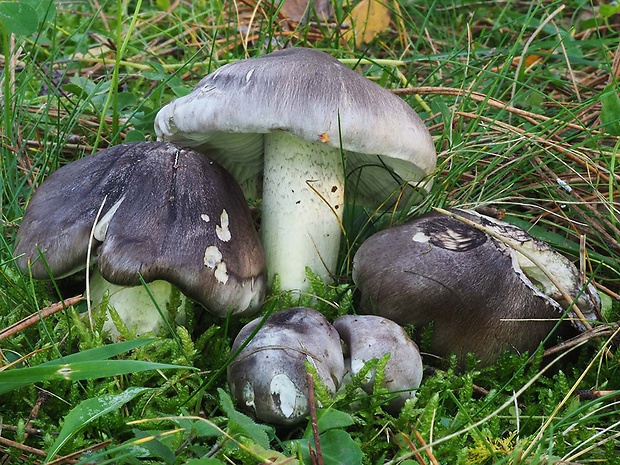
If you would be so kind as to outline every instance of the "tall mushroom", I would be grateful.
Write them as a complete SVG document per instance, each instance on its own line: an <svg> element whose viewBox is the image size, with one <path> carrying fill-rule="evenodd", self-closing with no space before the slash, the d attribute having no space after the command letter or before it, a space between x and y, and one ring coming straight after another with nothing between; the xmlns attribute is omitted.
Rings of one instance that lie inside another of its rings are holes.
<svg viewBox="0 0 620 465"><path fill-rule="evenodd" d="M397 202L401 194L413 195L422 180L436 168L436 152L428 130L410 106L387 90L356 73L325 53L312 49L293 48L275 52L259 58L245 60L225 65L205 77L190 94L173 101L161 109L156 118L155 129L159 138L208 152L221 163L248 189L262 181L263 204L261 233L265 250L269 277L279 274L283 289L302 289L306 287L305 266L326 278L335 272L340 241L346 177L347 190L359 200L374 205ZM253 196L261 189L256 186Z"/></svg>
<svg viewBox="0 0 620 465"><path fill-rule="evenodd" d="M94 282L104 288L93 289L93 294L103 296L107 281L141 293L141 277L146 282L162 280L177 286L184 294L200 303L209 311L222 316L228 313L252 313L260 308L265 292L264 257L261 245L242 192L229 173L202 154L166 142L125 144L113 147L66 165L50 175L35 192L27 208L17 235L15 254L19 268L37 279L57 278L69 275L86 267L89 253L103 279L95 278ZM138 311L132 295L116 299L119 314L131 322ZM150 308L149 313L135 321L140 332L156 330L160 319Z"/></svg>
<svg viewBox="0 0 620 465"><path fill-rule="evenodd" d="M462 359L467 353L474 353L485 364L493 363L504 350L526 351L535 349L554 327L565 311L576 304L587 319L597 320L601 301L593 286L581 283L577 271L570 261L547 245L514 226L470 211L456 210L456 214L488 229L493 236L457 219L436 213L424 215L403 225L379 232L363 243L354 257L353 278L361 293L361 308L366 313L374 313L393 320L402 325L411 324L420 327L433 323L431 349L439 355L455 353ZM552 272L556 281L570 296L568 302L538 265ZM571 309L568 318L578 330L585 330L584 324ZM520 244L522 252L515 250L494 236L498 236ZM535 264L525 256L537 256Z"/></svg>

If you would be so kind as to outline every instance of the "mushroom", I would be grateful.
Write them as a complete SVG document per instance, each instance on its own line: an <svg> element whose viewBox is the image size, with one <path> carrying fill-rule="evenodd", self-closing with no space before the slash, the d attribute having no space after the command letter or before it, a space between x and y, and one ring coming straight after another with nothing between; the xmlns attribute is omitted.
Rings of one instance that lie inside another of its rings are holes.
<svg viewBox="0 0 620 465"><path fill-rule="evenodd" d="M181 292L200 303L211 312L224 317L228 313L249 314L259 309L265 294L264 254L247 205L239 187L229 173L202 154L166 142L125 144L109 148L66 165L50 175L35 192L27 208L17 235L15 254L18 267L38 279L61 278L85 268L89 254L102 278L93 277L93 295L103 298L108 282L127 288L124 292L144 293L140 283L162 280L178 287ZM114 305L121 316L128 321L137 310L133 295L115 296ZM138 333L157 329L160 319L152 307L148 314L140 318ZM170 292L167 286L158 286L166 299Z"/></svg>
<svg viewBox="0 0 620 465"><path fill-rule="evenodd" d="M375 234L362 244L354 257L353 278L361 294L362 313L373 313L393 320L402 325L414 324L417 328L433 323L431 349L439 355L456 354L461 361L467 353L473 353L485 364L492 364L503 351L510 349L521 352L534 350L552 330L567 308L573 327L583 331L587 324L576 319L569 302L562 300L558 289L538 267L523 254L537 256L536 262L552 272L558 282L571 296L587 319L597 319L601 301L592 285L583 285L573 264L546 244L532 237L520 228L470 211L455 210L456 214L485 228L493 234L520 244L522 252L513 249L497 238L455 218L437 213L426 214L407 223Z"/></svg>
<svg viewBox="0 0 620 465"><path fill-rule="evenodd" d="M414 397L417 389L420 385L423 374L423 368L421 356L417 346L409 337L402 327L389 319L373 315L345 315L335 320L333 324L345 345L345 364L347 371L353 375L357 375L370 360L381 358L387 354L391 355L384 369L384 379L381 386L391 392L395 392L396 396L389 401L387 409L393 412L398 412L404 405L406 400ZM375 373L373 368L362 387L367 393L372 394L375 381Z"/></svg>
<svg viewBox="0 0 620 465"><path fill-rule="evenodd" d="M283 289L305 289L308 284L304 273L307 266L325 279L334 274L339 250L346 175L349 193L356 195L357 201L373 205L404 203L403 199L413 196L427 186L420 183L436 168L436 152L429 132L413 109L400 98L348 68L332 57L318 50L293 48L225 65L205 77L189 95L176 99L161 109L156 117L155 129L159 139L171 141L209 153L227 168L246 189L246 196L258 196L261 179L263 199L261 233L266 255L268 277L279 275Z"/></svg>
<svg viewBox="0 0 620 465"><path fill-rule="evenodd" d="M272 313L264 322L263 326L254 334L263 319L257 318L243 327L233 343L232 352L237 351L247 342L240 352L227 368L227 376L229 387L239 407L254 415L257 419L274 424L293 425L302 421L309 414L307 367L307 363L313 367L321 382L331 394L335 393L345 373L343 354L338 333L323 315L315 310L303 307L297 307Z"/></svg>

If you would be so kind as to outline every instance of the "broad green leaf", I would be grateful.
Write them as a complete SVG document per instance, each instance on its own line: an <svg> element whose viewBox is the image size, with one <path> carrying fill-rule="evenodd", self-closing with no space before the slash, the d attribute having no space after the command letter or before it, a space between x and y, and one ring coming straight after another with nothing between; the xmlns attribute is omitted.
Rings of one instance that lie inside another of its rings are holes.
<svg viewBox="0 0 620 465"><path fill-rule="evenodd" d="M161 460L162 462L170 465L174 463L175 459L174 451L159 439L157 433L150 432L134 429L134 433L137 439L141 440L139 443L141 447L147 450L149 454L149 458L153 458ZM159 432L162 433L166 432Z"/></svg>
<svg viewBox="0 0 620 465"><path fill-rule="evenodd" d="M171 5L169 0L156 0L156 3L158 7L160 10L165 11L170 8L170 4Z"/></svg>
<svg viewBox="0 0 620 465"><path fill-rule="evenodd" d="M24 36L32 34L37 30L38 24L38 19L36 11L29 5L19 2L0 2L0 24L7 32Z"/></svg>
<svg viewBox="0 0 620 465"><path fill-rule="evenodd" d="M21 0L20 3L25 4L29 6L35 10L38 21L39 24L45 22L52 21L56 18L57 10L53 0Z"/></svg>
<svg viewBox="0 0 620 465"><path fill-rule="evenodd" d="M143 132L142 132L138 130L131 130L126 133L126 136L124 141L125 143L134 142L141 142L146 141L146 137Z"/></svg>
<svg viewBox="0 0 620 465"><path fill-rule="evenodd" d="M317 425L319 434L331 429L343 429L355 423L352 416L344 412L331 408L325 409L317 409ZM310 424L309 424L304 436L309 437L312 433Z"/></svg>
<svg viewBox="0 0 620 465"><path fill-rule="evenodd" d="M611 17L620 12L620 5L616 4L601 4L599 7L599 14L601 17L606 19Z"/></svg>
<svg viewBox="0 0 620 465"><path fill-rule="evenodd" d="M272 429L267 426L258 424L245 414L239 412L235 409L231 398L223 389L218 388L220 400L220 406L225 413L229 420L227 425L232 432L237 432L247 437L266 449L269 445L269 438L266 432Z"/></svg>
<svg viewBox="0 0 620 465"><path fill-rule="evenodd" d="M604 126L608 133L614 136L620 136L620 98L618 95L617 89L615 85L610 85L605 88L601 97L601 105L602 103L600 118L602 125Z"/></svg>
<svg viewBox="0 0 620 465"><path fill-rule="evenodd" d="M132 387L117 395L105 395L83 401L71 410L66 416L61 430L56 440L50 449L45 460L47 462L51 460L58 452L76 433L89 423L107 413L119 408L141 393L150 389L142 387Z"/></svg>
<svg viewBox="0 0 620 465"><path fill-rule="evenodd" d="M319 435L322 453L325 465L361 465L362 461L362 452L360 447L345 430L334 429ZM311 437L297 441L298 446L303 458L303 462L308 464L312 463L308 449L308 443L315 451L314 441Z"/></svg>
<svg viewBox="0 0 620 465"><path fill-rule="evenodd" d="M137 105L137 97L133 93L129 92L119 92L117 95L117 108L120 110L130 107Z"/></svg>
<svg viewBox="0 0 620 465"><path fill-rule="evenodd" d="M0 372L0 395L27 385L38 382L60 380L68 380L72 381L102 378L144 371L162 369L187 369L189 367L159 363L130 360L105 360L96 362L86 361L56 365L41 365L34 367L17 369Z"/></svg>

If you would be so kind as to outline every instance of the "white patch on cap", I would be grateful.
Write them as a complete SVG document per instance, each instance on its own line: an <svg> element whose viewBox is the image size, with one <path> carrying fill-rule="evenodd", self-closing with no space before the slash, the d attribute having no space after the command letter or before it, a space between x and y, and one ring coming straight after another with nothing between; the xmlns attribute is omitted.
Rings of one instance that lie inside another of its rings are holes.
<svg viewBox="0 0 620 465"><path fill-rule="evenodd" d="M244 385L243 392L243 398L245 402L246 406L251 407L251 408L255 409L255 395L254 388L252 383L249 382Z"/></svg>
<svg viewBox="0 0 620 465"><path fill-rule="evenodd" d="M246 82L250 82L249 81L251 78L255 70L253 69L249 70L245 77L246 81Z"/></svg>
<svg viewBox="0 0 620 465"><path fill-rule="evenodd" d="M99 220L95 226L93 230L93 237L98 241L103 242L107 233L108 227L110 222L120 206L126 198L124 194L118 201L114 203L111 207Z"/></svg>
<svg viewBox="0 0 620 465"><path fill-rule="evenodd" d="M222 261L216 265L216 266L214 274L215 278L222 284L226 284L228 280L227 267L226 263Z"/></svg>
<svg viewBox="0 0 620 465"><path fill-rule="evenodd" d="M216 225L216 233L219 239L224 242L228 242L231 238L231 233L229 229L229 218L227 213L224 208L220 217L220 225Z"/></svg>
<svg viewBox="0 0 620 465"><path fill-rule="evenodd" d="M210 221L210 219L208 215L206 214L202 214L201 213L200 218L207 223L211 222Z"/></svg>
<svg viewBox="0 0 620 465"><path fill-rule="evenodd" d="M351 371L353 375L357 375L364 367L368 360L357 358L351 358L350 363ZM365 374L364 379L360 381L365 384L371 382L375 376L376 370L374 367ZM380 358L379 356L375 358Z"/></svg>
<svg viewBox="0 0 620 465"><path fill-rule="evenodd" d="M215 246L208 246L205 251L204 258L204 265L210 268L213 269L220 263L222 259L222 255L220 250Z"/></svg>
<svg viewBox="0 0 620 465"><path fill-rule="evenodd" d="M220 250L215 246L208 246L205 251L204 258L204 264L211 269L214 269L214 277L222 284L226 284L229 277L227 273L227 267L226 263L222 259L222 254Z"/></svg>
<svg viewBox="0 0 620 465"><path fill-rule="evenodd" d="M430 238L430 237L423 233L424 232L419 231L412 236L412 240L419 243L425 243L429 242Z"/></svg>
<svg viewBox="0 0 620 465"><path fill-rule="evenodd" d="M291 418L301 416L305 414L308 406L307 399L305 395L299 390L287 375L283 374L278 374L273 377L270 384L270 391L274 401L275 407L279 409L286 418Z"/></svg>

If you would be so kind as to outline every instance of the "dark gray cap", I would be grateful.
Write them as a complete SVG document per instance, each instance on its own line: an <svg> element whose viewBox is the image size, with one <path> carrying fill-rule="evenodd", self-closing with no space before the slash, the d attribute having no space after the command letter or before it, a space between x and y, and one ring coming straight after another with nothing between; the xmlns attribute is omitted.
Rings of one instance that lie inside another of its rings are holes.
<svg viewBox="0 0 620 465"><path fill-rule="evenodd" d="M317 311L307 307L296 307L272 313L266 320L263 325L227 368L227 375L229 387L240 408L249 412L261 420L277 424L292 425L304 420L309 413L307 372L306 363L314 367L322 383L333 396L336 391L345 373L344 360L338 333L323 315ZM258 318L244 326L236 338L232 348L233 353L240 348L252 335L263 319Z"/></svg>
<svg viewBox="0 0 620 465"><path fill-rule="evenodd" d="M406 400L414 397L416 390L420 386L423 374L423 367L422 360L418 347L409 337L402 327L389 319L373 315L345 315L335 320L333 324L345 344L345 365L352 375L357 375L367 362L374 359L380 359L389 353L390 357L384 369L384 379L381 387L393 392L395 397L388 403L388 410L396 412L403 407ZM375 381L375 371L373 370L367 382L362 386L367 393L372 394Z"/></svg>
<svg viewBox="0 0 620 465"><path fill-rule="evenodd" d="M24 272L31 271L34 278L41 279L66 276L86 267L89 238L94 227L94 247L92 257L104 278L114 284L125 286L140 286L139 274L147 281L164 280L177 286L183 293L199 302L213 313L224 315L230 310L238 313L256 311L260 306L265 294L265 267L264 254L247 205L239 187L229 173L202 154L167 143L145 143L119 145L70 163L50 175L36 191L27 208L17 236L15 254L19 268Z"/></svg>
<svg viewBox="0 0 620 465"><path fill-rule="evenodd" d="M504 350L533 351L553 329L569 304L560 300L550 287L551 283L543 280L539 269L503 242L476 228L451 217L431 212L402 225L379 232L363 243L354 257L353 278L361 293L361 306L364 313L374 313L393 320L402 325L412 324L418 327L433 323L432 351L440 355L455 353L461 358L468 353L475 353L484 364L493 363ZM578 273L570 261L544 243L535 239L520 228L466 210L453 210L458 214L528 248L537 254L575 299L579 294L578 305L588 319L597 319L600 301L593 286L583 286L578 278ZM573 325L579 330L585 329L579 321L572 319Z"/></svg>
<svg viewBox="0 0 620 465"><path fill-rule="evenodd" d="M436 153L430 133L413 109L404 101L321 51L303 48L290 48L259 57L225 65L205 77L189 95L176 99L161 109L156 118L155 127L158 138L193 147L201 151L211 150L214 155L237 179L242 185L259 177L262 171L263 134L281 130L300 139L344 149L346 153L346 171L355 185L358 198L374 204L385 201L404 182L415 184L434 171L436 164Z"/></svg>

